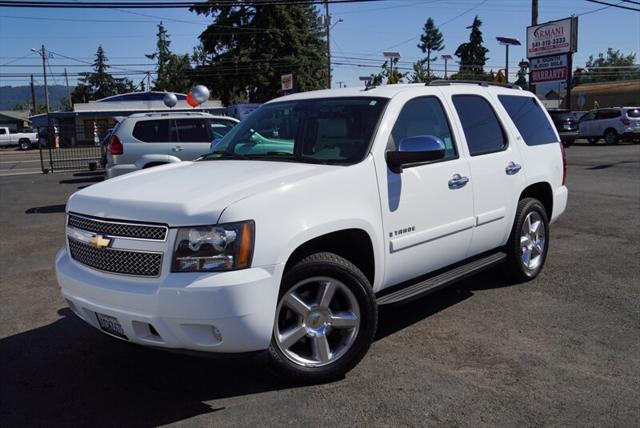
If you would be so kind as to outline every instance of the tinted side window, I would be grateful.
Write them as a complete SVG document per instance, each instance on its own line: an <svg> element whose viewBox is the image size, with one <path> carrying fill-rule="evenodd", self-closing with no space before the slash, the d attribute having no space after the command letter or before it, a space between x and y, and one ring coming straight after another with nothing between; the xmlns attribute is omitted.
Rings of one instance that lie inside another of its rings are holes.
<svg viewBox="0 0 640 428"><path fill-rule="evenodd" d="M6 133L6 129L2 128L0 130L0 135L4 135Z"/></svg>
<svg viewBox="0 0 640 428"><path fill-rule="evenodd" d="M453 102L461 122L465 135L471 156L485 154L503 150L507 145L503 130L492 107L487 100L480 96L474 95L454 95Z"/></svg>
<svg viewBox="0 0 640 428"><path fill-rule="evenodd" d="M498 95L499 100L505 109L518 130L524 141L529 146L555 143L558 141L552 125L547 118L539 104L532 97Z"/></svg>
<svg viewBox="0 0 640 428"><path fill-rule="evenodd" d="M602 110L597 113L597 115L596 119L607 119L616 118L621 116L620 111L616 110Z"/></svg>
<svg viewBox="0 0 640 428"><path fill-rule="evenodd" d="M179 142L211 142L212 139L207 128L207 122L203 119L175 119L175 132L172 128L172 134L177 131L177 137Z"/></svg>
<svg viewBox="0 0 640 428"><path fill-rule="evenodd" d="M140 121L136 123L132 135L137 139L144 142L169 142L168 130L169 120L150 120L148 121Z"/></svg>
<svg viewBox="0 0 640 428"><path fill-rule="evenodd" d="M457 158L457 151L453 141L448 121L440 101L434 97L423 97L410 100L404 106L395 124L391 134L390 145L393 148L397 148L398 144L405 138L418 136L429 135L437 137L444 143L446 150L444 160Z"/></svg>

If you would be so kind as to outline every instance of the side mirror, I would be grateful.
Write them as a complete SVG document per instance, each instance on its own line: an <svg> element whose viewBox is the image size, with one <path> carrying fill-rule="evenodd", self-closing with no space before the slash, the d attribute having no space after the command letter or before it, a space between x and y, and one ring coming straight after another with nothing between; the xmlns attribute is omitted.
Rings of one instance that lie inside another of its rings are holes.
<svg viewBox="0 0 640 428"><path fill-rule="evenodd" d="M404 166L437 160L444 158L446 151L445 145L442 140L437 137L430 135L423 135L405 138L398 144L398 150L394 151L389 151L385 154L388 166L393 172L401 173Z"/></svg>

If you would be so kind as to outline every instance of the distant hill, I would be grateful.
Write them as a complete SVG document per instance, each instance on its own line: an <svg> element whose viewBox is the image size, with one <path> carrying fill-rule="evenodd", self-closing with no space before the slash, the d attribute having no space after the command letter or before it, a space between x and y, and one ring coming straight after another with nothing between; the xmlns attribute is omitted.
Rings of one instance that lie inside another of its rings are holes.
<svg viewBox="0 0 640 428"><path fill-rule="evenodd" d="M31 104L31 93L30 86L0 86L0 110L11 110L18 104ZM54 110L61 108L61 100L67 97L66 87L62 85L49 85L49 96L50 108ZM44 86L36 86L36 101L39 105L44 103ZM73 91L73 86L70 91Z"/></svg>

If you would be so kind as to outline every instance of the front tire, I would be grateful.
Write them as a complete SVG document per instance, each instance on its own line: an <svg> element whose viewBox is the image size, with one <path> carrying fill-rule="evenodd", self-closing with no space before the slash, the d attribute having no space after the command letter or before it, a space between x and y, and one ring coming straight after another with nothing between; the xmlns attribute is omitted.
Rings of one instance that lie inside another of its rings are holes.
<svg viewBox="0 0 640 428"><path fill-rule="evenodd" d="M24 140L19 142L19 146L20 150L21 150L25 151L30 149L31 145L30 141L24 141Z"/></svg>
<svg viewBox="0 0 640 428"><path fill-rule="evenodd" d="M534 279L541 271L545 263L549 245L549 225L546 210L539 200L532 198L526 198L519 201L514 223L509 240L506 247L507 257L505 267L508 278L514 282L525 282Z"/></svg>
<svg viewBox="0 0 640 428"><path fill-rule="evenodd" d="M374 338L377 326L377 307L371 285L363 273L354 265L345 259L333 253L321 252L309 256L294 265L284 275L279 296L273 333L269 351L269 365L278 374L296 382L309 383L327 382L341 378L363 358Z"/></svg>

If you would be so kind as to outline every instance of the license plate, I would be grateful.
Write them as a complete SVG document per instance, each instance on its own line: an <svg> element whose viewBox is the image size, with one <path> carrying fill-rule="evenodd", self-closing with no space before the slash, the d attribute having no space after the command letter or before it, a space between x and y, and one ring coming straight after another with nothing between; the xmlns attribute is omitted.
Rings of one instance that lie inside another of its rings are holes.
<svg viewBox="0 0 640 428"><path fill-rule="evenodd" d="M98 313L96 313L97 318L100 326L102 330L113 335L120 337L124 339L128 339L123 330L118 320L114 317Z"/></svg>
<svg viewBox="0 0 640 428"><path fill-rule="evenodd" d="M565 130L571 130L572 128L573 127L569 124L564 124L563 127Z"/></svg>

